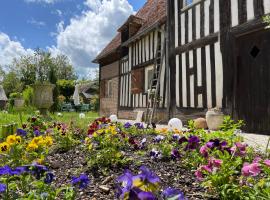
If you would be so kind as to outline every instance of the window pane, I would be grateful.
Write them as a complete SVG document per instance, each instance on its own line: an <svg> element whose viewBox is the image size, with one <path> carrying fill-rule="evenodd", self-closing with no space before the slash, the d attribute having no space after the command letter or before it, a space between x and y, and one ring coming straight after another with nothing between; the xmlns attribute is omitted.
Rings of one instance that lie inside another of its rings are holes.
<svg viewBox="0 0 270 200"><path fill-rule="evenodd" d="M193 0L186 0L186 6L187 6L193 3Z"/></svg>

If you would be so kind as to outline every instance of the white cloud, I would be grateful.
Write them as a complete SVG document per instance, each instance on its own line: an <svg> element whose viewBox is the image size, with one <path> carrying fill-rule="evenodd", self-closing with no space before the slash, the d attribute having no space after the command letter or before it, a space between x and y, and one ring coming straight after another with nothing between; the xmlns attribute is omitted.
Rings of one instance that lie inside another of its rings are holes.
<svg viewBox="0 0 270 200"><path fill-rule="evenodd" d="M35 52L31 49L25 49L20 42L11 40L9 36L7 34L0 32L0 66L7 66L11 64L14 58L18 58L21 56L29 54L33 54Z"/></svg>
<svg viewBox="0 0 270 200"><path fill-rule="evenodd" d="M30 3L43 3L52 4L60 0L25 0L25 2Z"/></svg>
<svg viewBox="0 0 270 200"><path fill-rule="evenodd" d="M46 26L46 23L42 21L38 21L32 18L32 19L27 21L27 23L34 25L38 27L42 27Z"/></svg>
<svg viewBox="0 0 270 200"><path fill-rule="evenodd" d="M129 15L135 13L132 7L127 0L86 0L84 4L88 7L88 10L82 12L81 16L76 16L70 20L70 24L65 27L63 22L59 23L57 28L58 30L58 34L56 38L57 44L55 46L47 48L55 54L61 52L68 56L79 74L84 75L93 71L92 69L97 67L93 64L91 62L95 57L113 37L116 33L117 28L126 20Z"/></svg>

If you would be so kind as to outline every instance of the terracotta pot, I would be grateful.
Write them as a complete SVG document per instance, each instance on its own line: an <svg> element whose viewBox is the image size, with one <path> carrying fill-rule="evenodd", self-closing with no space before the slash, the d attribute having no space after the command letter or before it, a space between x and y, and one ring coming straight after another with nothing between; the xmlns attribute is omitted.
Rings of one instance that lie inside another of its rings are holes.
<svg viewBox="0 0 270 200"><path fill-rule="evenodd" d="M220 127L223 123L224 118L224 114L221 111L217 110L213 109L215 110L209 110L206 114L206 119L207 125L210 130L219 130Z"/></svg>
<svg viewBox="0 0 270 200"><path fill-rule="evenodd" d="M41 112L43 114L45 114L49 108L53 105L53 90L55 86L56 85L50 84L34 84L33 86L32 84L34 94L33 98L33 102L34 106L38 108Z"/></svg>
<svg viewBox="0 0 270 200"><path fill-rule="evenodd" d="M25 100L23 99L15 99L14 102L14 107L17 108L22 108L24 106Z"/></svg>

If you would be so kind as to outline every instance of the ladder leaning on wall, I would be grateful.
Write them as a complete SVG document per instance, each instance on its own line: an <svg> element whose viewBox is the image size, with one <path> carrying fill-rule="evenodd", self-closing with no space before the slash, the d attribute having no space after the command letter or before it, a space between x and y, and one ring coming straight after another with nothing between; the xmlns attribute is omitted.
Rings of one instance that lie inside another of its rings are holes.
<svg viewBox="0 0 270 200"><path fill-rule="evenodd" d="M150 87L148 91L148 97L146 114L145 121L147 124L148 129L151 125L155 129L154 124L155 124L154 120L156 116L157 112L156 111L158 106L159 100L159 94L161 78L161 73L163 69L164 65L163 64L165 57L166 42L165 33L164 36L164 40L163 42L161 36L164 31L160 29L158 31L158 36L157 47L155 55L154 64L153 74L150 83Z"/></svg>

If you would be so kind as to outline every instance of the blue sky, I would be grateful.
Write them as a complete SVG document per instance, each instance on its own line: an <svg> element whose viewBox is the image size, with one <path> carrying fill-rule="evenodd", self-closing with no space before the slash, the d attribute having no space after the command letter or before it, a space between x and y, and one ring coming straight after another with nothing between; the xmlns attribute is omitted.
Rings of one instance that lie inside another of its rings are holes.
<svg viewBox="0 0 270 200"><path fill-rule="evenodd" d="M50 50L55 53L60 52L68 55L72 61L72 63L78 67L78 74L82 70L84 74L87 67L94 68L95 66L91 64L87 65L85 57L84 60L74 59L79 55L86 56L89 54L88 60L91 60L115 34L117 27L133 12L137 11L147 0L57 0L1 0L0 5L0 59L8 56L6 54L14 49L14 54L20 54L23 52L29 52L38 47ZM7 62L0 63L0 65L5 65L9 61L7 58ZM84 44L89 41L89 45L84 47ZM114 21L111 21L112 16L115 16ZM84 38L89 35L89 40ZM85 29L85 35L81 34ZM75 49L81 50L75 53ZM83 42L80 44L80 37ZM109 11L109 15L105 14ZM91 25L94 28L90 29ZM91 45L96 47L91 48ZM100 33L96 32L98 29ZM99 45L96 43L102 43ZM4 50L6 50L4 55Z"/></svg>

